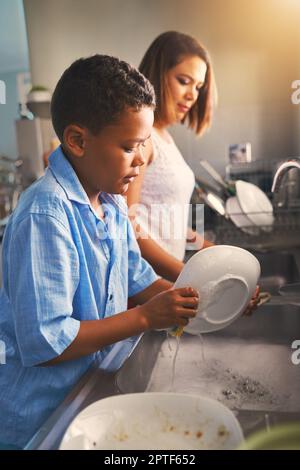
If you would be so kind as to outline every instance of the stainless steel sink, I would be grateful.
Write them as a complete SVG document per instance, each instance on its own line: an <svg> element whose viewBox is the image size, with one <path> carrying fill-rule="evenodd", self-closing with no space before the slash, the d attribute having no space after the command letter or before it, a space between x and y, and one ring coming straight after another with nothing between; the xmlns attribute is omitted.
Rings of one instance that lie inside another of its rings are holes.
<svg viewBox="0 0 300 470"><path fill-rule="evenodd" d="M181 339L176 362L174 383L172 385L172 367L176 346L176 339L171 339L171 350L167 341L163 342L150 378L146 386L149 391L172 391L191 393L200 393L215 398L235 410L258 410L266 412L300 412L300 367L293 364L291 358L293 350L291 346L293 341L300 338L300 308L288 306L268 307L267 305L260 308L250 317L242 317L224 330L203 335L203 349L199 337L185 334ZM123 394L140 390L140 375L143 368L143 360L151 351L143 348L141 344L134 353L135 362L127 361L117 375L117 384Z"/></svg>
<svg viewBox="0 0 300 470"><path fill-rule="evenodd" d="M300 274L296 256L295 253L287 252L253 253L259 261L261 266L261 276L259 284L260 284L261 290L268 291L273 294L277 294L280 287L286 284L299 282L300 278Z"/></svg>

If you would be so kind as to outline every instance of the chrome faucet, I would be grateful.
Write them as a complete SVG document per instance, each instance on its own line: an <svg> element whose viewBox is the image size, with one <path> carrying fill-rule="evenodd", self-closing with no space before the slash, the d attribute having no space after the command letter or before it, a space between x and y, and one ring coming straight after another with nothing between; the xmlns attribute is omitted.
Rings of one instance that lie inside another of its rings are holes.
<svg viewBox="0 0 300 470"><path fill-rule="evenodd" d="M274 177L272 186L271 191L273 192L277 192L280 186L283 177L286 173L286 172L292 168L298 168L300 171L300 157L298 158L294 158L287 161L281 164L277 170Z"/></svg>

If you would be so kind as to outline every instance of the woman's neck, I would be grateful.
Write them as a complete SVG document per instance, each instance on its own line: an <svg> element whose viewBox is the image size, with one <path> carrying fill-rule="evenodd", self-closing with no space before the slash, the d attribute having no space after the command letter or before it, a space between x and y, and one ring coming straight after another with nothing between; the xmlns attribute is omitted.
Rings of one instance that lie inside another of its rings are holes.
<svg viewBox="0 0 300 470"><path fill-rule="evenodd" d="M172 140L171 136L167 129L167 126L156 124L154 124L154 128L156 132L160 135L160 137L168 143L171 143L172 141Z"/></svg>

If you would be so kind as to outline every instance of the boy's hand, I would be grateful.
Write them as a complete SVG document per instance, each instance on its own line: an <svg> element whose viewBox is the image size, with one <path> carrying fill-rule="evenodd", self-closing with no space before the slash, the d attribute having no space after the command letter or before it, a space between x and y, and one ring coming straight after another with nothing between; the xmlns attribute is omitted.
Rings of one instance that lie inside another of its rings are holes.
<svg viewBox="0 0 300 470"><path fill-rule="evenodd" d="M139 307L146 323L147 329L159 329L172 327L176 325L181 326L186 326L190 318L194 318L197 314L199 299L198 293L195 289L188 287L183 288L171 289L158 294L146 303Z"/></svg>

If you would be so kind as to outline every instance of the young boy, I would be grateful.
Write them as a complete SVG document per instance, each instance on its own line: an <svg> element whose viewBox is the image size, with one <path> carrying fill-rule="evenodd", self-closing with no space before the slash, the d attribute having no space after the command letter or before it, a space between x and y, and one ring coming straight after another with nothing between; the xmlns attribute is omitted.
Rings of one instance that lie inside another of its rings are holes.
<svg viewBox="0 0 300 470"><path fill-rule="evenodd" d="M113 343L153 328L166 328L175 325L186 325L189 319L195 316L198 303L197 293L191 288L172 289L169 282L158 278L150 266L142 258L126 213L126 204L122 196L144 162L140 148L151 134L155 101L152 86L139 72L124 62L112 57L98 55L76 61L64 72L55 89L51 105L53 125L62 145L50 156L49 165L44 176L23 193L18 205L7 226L3 246L3 286L0 296L0 338L6 346L6 363L0 366L0 399L1 417L0 442L23 447L97 357L103 358ZM128 297L138 306L127 310Z"/></svg>

